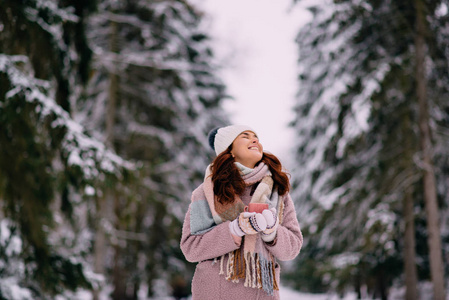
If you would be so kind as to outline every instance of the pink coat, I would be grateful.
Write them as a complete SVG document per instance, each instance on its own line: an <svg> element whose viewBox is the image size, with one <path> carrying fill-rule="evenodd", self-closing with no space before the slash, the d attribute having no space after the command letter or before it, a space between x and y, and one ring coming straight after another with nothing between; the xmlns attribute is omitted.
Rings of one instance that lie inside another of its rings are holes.
<svg viewBox="0 0 449 300"><path fill-rule="evenodd" d="M230 232L229 227L230 221L223 222L205 233L197 235L192 235L190 228L190 206L185 217L182 233L181 244L181 249L186 258L190 262L198 262L192 282L192 292L193 300L206 300L210 299L219 300L237 300L241 299L248 300L261 300L265 299L270 300L279 299L279 291L275 291L274 296L270 296L263 290L244 287L244 279L237 283L230 282L226 280L224 275L219 275L220 267L220 263L214 263L214 259L239 248L236 244ZM293 201L288 193L282 197L285 205L283 222L278 227L276 239L274 244L265 244L266 248L270 251L277 260L282 261L290 260L296 257L299 253L303 242L303 237L297 219ZM243 177L245 181L261 180L264 174L255 171ZM249 203L251 199L250 193L252 185L249 185L240 197L245 204ZM205 199L205 195L202 184L192 193L192 196L200 199ZM277 282L280 282L280 267L277 262L275 267Z"/></svg>

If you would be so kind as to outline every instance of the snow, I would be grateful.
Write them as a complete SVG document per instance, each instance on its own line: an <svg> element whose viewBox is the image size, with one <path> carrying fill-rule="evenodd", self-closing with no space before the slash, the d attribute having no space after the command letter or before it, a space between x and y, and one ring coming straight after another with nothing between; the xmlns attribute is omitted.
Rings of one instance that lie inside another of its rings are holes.
<svg viewBox="0 0 449 300"><path fill-rule="evenodd" d="M387 63L379 66L375 71L364 79L362 84L364 88L361 93L352 98L351 108L352 116L345 119L344 124L344 134L338 143L338 149L337 153L340 158L347 143L352 140L363 132L365 132L369 130L368 120L371 113L371 105L369 100L371 96L380 89L380 83L390 69L390 67Z"/></svg>
<svg viewBox="0 0 449 300"><path fill-rule="evenodd" d="M441 3L439 7L436 10L436 15L440 17L443 17L447 15L448 13L448 5L445 3Z"/></svg>
<svg viewBox="0 0 449 300"><path fill-rule="evenodd" d="M49 86L49 82L36 79L21 71L15 66L15 62L19 61L27 63L28 59L23 56L11 56L0 54L0 71L6 72L14 88L6 93L6 99L10 99L18 94L23 93L27 101L31 103L36 103L36 112L43 118L50 115L55 116L51 127L63 127L67 129L67 133L63 142L63 148L69 155L68 161L69 165L77 165L81 167L86 178L93 178L98 175L97 162L100 162L100 168L104 171L112 173L121 167L134 170L135 166L130 162L126 161L108 149L99 141L84 134L82 126L71 118L69 114L58 105L55 100L45 94L42 90L46 90Z"/></svg>
<svg viewBox="0 0 449 300"><path fill-rule="evenodd" d="M13 277L10 277L6 278L0 278L0 290L4 299L19 300L31 300L34 298L33 297L30 290L26 288L22 288L17 280L17 278Z"/></svg>
<svg viewBox="0 0 449 300"><path fill-rule="evenodd" d="M60 9L55 1L43 0L39 0L35 2L36 7L27 6L24 11L26 16L30 21L34 22L44 30L51 34L54 40L58 44L61 49L66 49L63 36L63 29L62 27L63 23L71 22L76 23L80 19L73 13L73 9L69 7L70 8ZM46 12L47 18L43 18L41 15L44 10ZM48 20L52 20L52 23L48 22Z"/></svg>
<svg viewBox="0 0 449 300"><path fill-rule="evenodd" d="M280 290L280 299L285 300L299 300L297 299L304 300L328 300L327 295L323 294L312 294L299 292L289 288L285 287L281 287Z"/></svg>
<svg viewBox="0 0 449 300"><path fill-rule="evenodd" d="M332 262L333 266L339 269L343 269L347 267L349 265L357 265L359 262L361 257L361 253L351 252L347 252L349 253L344 253L335 255L332 259Z"/></svg>
<svg viewBox="0 0 449 300"><path fill-rule="evenodd" d="M4 299L23 300L33 299L30 290L21 287L21 281L24 276L25 270L25 264L16 258L22 253L22 241L17 234L17 232L12 233L11 228L16 227L11 220L7 219L0 220L0 249L4 249L5 257L0 257L0 268L2 271L2 275L0 278L0 290Z"/></svg>
<svg viewBox="0 0 449 300"><path fill-rule="evenodd" d="M13 224L7 219L5 219L0 222L0 247L4 249L6 256L9 257L15 254L20 254L22 250L22 242L20 238L16 235L12 235L10 228Z"/></svg>
<svg viewBox="0 0 449 300"><path fill-rule="evenodd" d="M281 287L280 290L280 299L283 300L338 300L336 299L343 300L348 300L357 299L352 295L347 296L349 297L340 298L335 296L324 294L317 294L305 293L297 291L287 287ZM175 298L169 297L162 297L161 299L159 296L157 300L173 300ZM191 300L192 298L190 297L186 300ZM152 300L156 300L157 299L150 299Z"/></svg>
<svg viewBox="0 0 449 300"><path fill-rule="evenodd" d="M288 287L280 287L280 299L283 300L355 300L356 296L351 293L347 294L345 297L341 298L331 294L316 294L300 292ZM141 289L138 295L138 299L143 300L174 300L175 298L168 296L164 296L169 288L162 281L158 281L156 286L157 286L161 289L156 297L148 298L146 296L146 289ZM92 292L85 290L80 290L74 293L70 292L67 292L63 295L58 296L56 300L72 299L73 300L92 300ZM105 300L109 299L108 295L111 291L110 287L104 289L100 296L100 300ZM192 300L191 296L185 300ZM21 297L16 299L22 299Z"/></svg>
<svg viewBox="0 0 449 300"><path fill-rule="evenodd" d="M85 195L90 196L96 195L95 194L95 188L91 186L86 186L85 189Z"/></svg>

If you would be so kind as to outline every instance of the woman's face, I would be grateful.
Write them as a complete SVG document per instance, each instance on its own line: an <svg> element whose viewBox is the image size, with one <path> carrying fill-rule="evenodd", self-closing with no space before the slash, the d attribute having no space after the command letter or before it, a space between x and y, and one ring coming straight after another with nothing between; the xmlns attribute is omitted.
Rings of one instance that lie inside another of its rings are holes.
<svg viewBox="0 0 449 300"><path fill-rule="evenodd" d="M233 141L231 153L233 156L236 162L238 162L249 168L254 168L257 162L261 160L263 155L263 148L261 143L260 145L257 135L251 131L244 131Z"/></svg>

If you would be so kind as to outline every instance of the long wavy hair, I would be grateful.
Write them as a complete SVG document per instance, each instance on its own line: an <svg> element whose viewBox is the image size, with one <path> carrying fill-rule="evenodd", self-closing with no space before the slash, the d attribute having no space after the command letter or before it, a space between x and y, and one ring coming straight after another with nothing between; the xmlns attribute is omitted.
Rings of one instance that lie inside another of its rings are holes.
<svg viewBox="0 0 449 300"><path fill-rule="evenodd" d="M214 193L217 197L219 202L223 204L228 203L233 203L236 195L241 195L244 191L246 185L238 169L234 163L235 161L231 154L232 144L228 149L217 156L212 163L211 167L212 175L212 180L214 187ZM275 155L264 152L261 160L256 165L256 166L262 162L266 164L271 172L274 184L278 189L279 195L285 195L290 189L289 177L287 173L283 171L281 162L279 160Z"/></svg>

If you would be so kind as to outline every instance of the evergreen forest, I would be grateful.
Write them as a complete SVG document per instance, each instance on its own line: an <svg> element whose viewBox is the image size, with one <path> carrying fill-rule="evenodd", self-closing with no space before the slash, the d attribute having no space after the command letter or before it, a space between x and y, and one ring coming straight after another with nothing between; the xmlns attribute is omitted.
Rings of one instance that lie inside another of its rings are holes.
<svg viewBox="0 0 449 300"><path fill-rule="evenodd" d="M207 143L207 134L212 128L229 124L231 118L222 105L230 96L220 75L209 30L203 23L204 11L188 0L0 0L0 299L24 300L39 299L104 299L125 300L174 298L188 299L195 265L186 261L179 247L182 225L192 191L203 181L204 171L215 155ZM292 6L309 11L312 20L299 29L295 42L297 53L297 93L294 100L294 119L289 122L296 136L292 146L291 192L304 238L303 249L294 261L283 263L283 285L303 292L364 299L447 300L449 282L449 0L292 0Z"/></svg>
<svg viewBox="0 0 449 300"><path fill-rule="evenodd" d="M298 91L294 110L297 117L291 122L296 134L296 144L293 150L296 164L294 198L297 202L298 217L306 241L290 280L298 288L315 292L332 290L340 295L353 291L358 299L392 299L391 290L400 290L399 299L446 299L448 272L449 213L448 209L449 115L449 2L421 0L405 1L385 0L335 1L325 0L320 2L296 1L308 8L313 17L307 25L300 29L296 38L298 53Z"/></svg>

